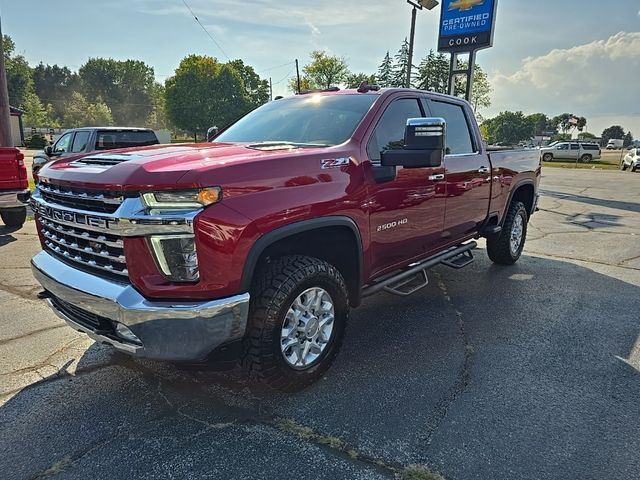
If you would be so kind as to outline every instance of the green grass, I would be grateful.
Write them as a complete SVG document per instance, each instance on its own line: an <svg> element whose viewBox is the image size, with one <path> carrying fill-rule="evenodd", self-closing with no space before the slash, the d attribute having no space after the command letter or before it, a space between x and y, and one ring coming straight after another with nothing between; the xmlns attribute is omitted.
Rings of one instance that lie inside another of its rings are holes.
<svg viewBox="0 0 640 480"><path fill-rule="evenodd" d="M35 189L35 183L33 179L30 179L29 182L29 189L33 192Z"/></svg>
<svg viewBox="0 0 640 480"><path fill-rule="evenodd" d="M591 169L596 169L615 170L619 169L619 163L615 163L603 161L594 161L587 163L566 162L553 161L549 162L542 162L543 167L564 168Z"/></svg>

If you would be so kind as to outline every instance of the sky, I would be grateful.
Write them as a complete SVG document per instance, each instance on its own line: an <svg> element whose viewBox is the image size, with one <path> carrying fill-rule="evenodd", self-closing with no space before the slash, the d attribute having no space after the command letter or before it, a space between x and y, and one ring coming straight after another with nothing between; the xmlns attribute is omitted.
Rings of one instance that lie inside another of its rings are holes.
<svg viewBox="0 0 640 480"><path fill-rule="evenodd" d="M265 78L272 77L275 95L288 94L287 81L295 72L293 62L296 57L304 65L310 51L320 49L345 58L353 72L374 73L388 49L393 55L409 32L411 9L404 0L370 0L366 2L349 2L342 0L255 0L251 2L232 0L185 0L216 42L211 40L196 22L182 0L59 0L52 2L37 0L0 0L3 33L10 35L16 44L16 50L32 64L44 63L66 65L75 70L90 57L111 57L117 59L139 59L154 67L156 78L162 82L173 73L182 58L190 54L211 55L221 60L241 58ZM640 0L499 0L493 48L478 52L477 61L487 73L494 89L491 108L481 112L485 118L504 110L521 110L527 113L542 112L551 116L565 112L587 117L587 129L597 134L612 124L619 124L640 138L640 104L637 93L640 80ZM438 9L419 12L416 29L415 63L437 44Z"/></svg>

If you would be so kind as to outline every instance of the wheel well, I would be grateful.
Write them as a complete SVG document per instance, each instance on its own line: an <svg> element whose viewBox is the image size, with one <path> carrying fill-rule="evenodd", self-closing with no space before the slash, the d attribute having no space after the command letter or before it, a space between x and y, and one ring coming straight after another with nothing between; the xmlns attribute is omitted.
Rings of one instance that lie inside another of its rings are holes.
<svg viewBox="0 0 640 480"><path fill-rule="evenodd" d="M525 184L518 187L514 193L512 197L511 201L519 201L523 203L528 213L529 217L533 214L534 188L532 184Z"/></svg>
<svg viewBox="0 0 640 480"><path fill-rule="evenodd" d="M358 239L351 228L344 226L328 226L305 231L285 237L269 245L260 255L255 266L255 271L265 262L272 258L288 255L298 254L318 258L327 262L336 267L342 275L349 291L350 304L355 307L360 304L361 278L361 249Z"/></svg>

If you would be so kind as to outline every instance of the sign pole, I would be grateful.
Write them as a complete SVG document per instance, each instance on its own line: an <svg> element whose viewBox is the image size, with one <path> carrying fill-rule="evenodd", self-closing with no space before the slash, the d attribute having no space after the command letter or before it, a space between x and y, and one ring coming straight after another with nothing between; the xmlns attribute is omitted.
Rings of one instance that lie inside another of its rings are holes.
<svg viewBox="0 0 640 480"><path fill-rule="evenodd" d="M415 29L417 10L415 5L413 5L411 22L410 37L408 57L407 74L405 85L405 88L411 88L411 76L414 45Z"/></svg>
<svg viewBox="0 0 640 480"><path fill-rule="evenodd" d="M12 147L13 145L11 134L10 113L6 75L4 59L4 52L2 39L1 18L0 19L0 147Z"/></svg>

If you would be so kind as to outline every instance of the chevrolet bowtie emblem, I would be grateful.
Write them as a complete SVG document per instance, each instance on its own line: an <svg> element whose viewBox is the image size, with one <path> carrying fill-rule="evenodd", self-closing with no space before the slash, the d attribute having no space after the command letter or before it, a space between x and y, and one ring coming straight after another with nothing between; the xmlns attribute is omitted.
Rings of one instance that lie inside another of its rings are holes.
<svg viewBox="0 0 640 480"><path fill-rule="evenodd" d="M448 10L455 10L464 11L473 9L475 7L483 4L485 0L457 0L449 4Z"/></svg>

